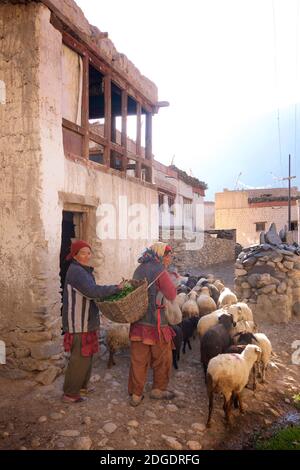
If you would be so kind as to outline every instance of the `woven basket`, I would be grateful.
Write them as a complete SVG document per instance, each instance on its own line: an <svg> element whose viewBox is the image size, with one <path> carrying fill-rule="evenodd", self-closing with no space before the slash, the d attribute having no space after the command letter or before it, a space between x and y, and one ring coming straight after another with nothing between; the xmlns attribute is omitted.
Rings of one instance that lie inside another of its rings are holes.
<svg viewBox="0 0 300 470"><path fill-rule="evenodd" d="M148 285L147 280L130 280L129 283L136 288L136 289L123 298L117 301L108 301L96 302L102 314L113 322L122 323L133 323L141 319L144 315L148 307Z"/></svg>

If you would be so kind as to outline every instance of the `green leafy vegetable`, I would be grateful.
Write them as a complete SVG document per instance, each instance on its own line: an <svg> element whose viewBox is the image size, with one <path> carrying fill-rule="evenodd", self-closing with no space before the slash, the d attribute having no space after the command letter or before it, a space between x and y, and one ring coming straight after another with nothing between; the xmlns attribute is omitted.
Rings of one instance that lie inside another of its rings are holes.
<svg viewBox="0 0 300 470"><path fill-rule="evenodd" d="M136 289L132 285L127 283L121 291L116 294L109 296L102 300L105 301L117 301L125 297L130 293L134 291Z"/></svg>

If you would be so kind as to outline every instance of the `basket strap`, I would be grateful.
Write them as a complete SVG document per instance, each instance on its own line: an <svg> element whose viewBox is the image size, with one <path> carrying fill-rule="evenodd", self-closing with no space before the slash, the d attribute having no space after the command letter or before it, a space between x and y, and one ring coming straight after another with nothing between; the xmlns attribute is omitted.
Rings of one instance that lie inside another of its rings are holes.
<svg viewBox="0 0 300 470"><path fill-rule="evenodd" d="M148 285L147 289L149 289L159 278L164 272L164 269L152 282Z"/></svg>

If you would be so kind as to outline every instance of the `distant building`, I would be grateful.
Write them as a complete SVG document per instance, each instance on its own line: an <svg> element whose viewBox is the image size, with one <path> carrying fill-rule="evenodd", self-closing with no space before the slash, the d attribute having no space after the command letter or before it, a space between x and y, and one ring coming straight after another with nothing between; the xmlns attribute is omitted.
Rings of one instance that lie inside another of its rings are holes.
<svg viewBox="0 0 300 470"><path fill-rule="evenodd" d="M273 221L279 230L288 224L288 188L268 188L266 189L243 190L233 191L226 190L215 195L215 229L236 229L236 236L237 242L244 246L258 243L260 232L267 230ZM298 242L299 214L299 207L300 193L296 186L291 189L291 222L292 236L294 241Z"/></svg>
<svg viewBox="0 0 300 470"><path fill-rule="evenodd" d="M205 230L211 230L215 229L215 202L211 201L204 201L204 226Z"/></svg>
<svg viewBox="0 0 300 470"><path fill-rule="evenodd" d="M204 201L206 184L194 177L190 176L185 172L173 165L167 166L154 160L154 182L158 190L159 220L160 237L165 238L162 233L169 230L183 230L195 232L204 229Z"/></svg>

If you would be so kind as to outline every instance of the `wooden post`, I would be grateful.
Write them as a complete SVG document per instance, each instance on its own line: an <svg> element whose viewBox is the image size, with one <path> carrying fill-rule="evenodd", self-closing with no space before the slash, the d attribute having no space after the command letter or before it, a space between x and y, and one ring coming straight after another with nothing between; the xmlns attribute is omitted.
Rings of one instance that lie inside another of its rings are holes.
<svg viewBox="0 0 300 470"><path fill-rule="evenodd" d="M83 158L89 160L89 58L87 53L84 53L83 58L83 66L82 99L81 121L81 125L84 129L84 132L82 150Z"/></svg>
<svg viewBox="0 0 300 470"><path fill-rule="evenodd" d="M138 101L137 104L137 119L136 138L136 154L138 158L136 166L136 177L140 179L141 177L141 105Z"/></svg>
<svg viewBox="0 0 300 470"><path fill-rule="evenodd" d="M122 125L121 144L122 148L123 146L122 165L122 171L126 171L128 162L127 159L127 118L128 96L126 91L122 89L122 99L121 103L122 109Z"/></svg>
<svg viewBox="0 0 300 470"><path fill-rule="evenodd" d="M149 167L148 174L149 181L148 182L152 183L153 181L153 173L152 152L152 115L149 111L146 114L146 136L145 141L146 139L145 146L146 144L145 153L145 157L146 159L151 161L151 167Z"/></svg>
<svg viewBox="0 0 300 470"><path fill-rule="evenodd" d="M110 163L111 133L112 124L111 123L112 116L111 115L111 79L110 75L105 75L103 82L104 82L104 107L105 111L104 136L107 142L105 146L104 155L104 165L110 167Z"/></svg>

